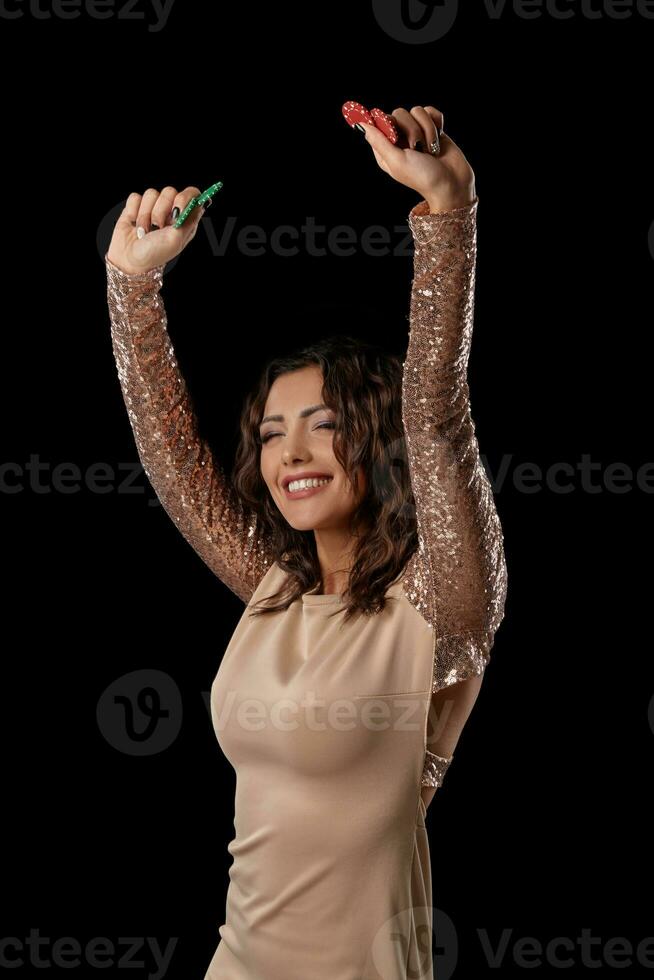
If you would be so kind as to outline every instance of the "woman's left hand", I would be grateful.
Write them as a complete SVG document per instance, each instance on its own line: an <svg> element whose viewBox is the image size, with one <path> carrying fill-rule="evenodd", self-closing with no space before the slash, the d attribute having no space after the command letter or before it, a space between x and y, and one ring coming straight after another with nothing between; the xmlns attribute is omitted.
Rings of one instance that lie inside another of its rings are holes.
<svg viewBox="0 0 654 980"><path fill-rule="evenodd" d="M409 112L403 108L395 109L391 114L397 129L408 145L406 149L392 143L376 126L363 123L366 139L371 146L379 167L394 179L417 192L428 202L431 211L449 210L472 203L476 196L474 171L459 147L443 132L443 114L433 106L414 106ZM436 155L430 153L430 146L438 137L440 141L440 153ZM418 139L422 142L423 150L412 149Z"/></svg>

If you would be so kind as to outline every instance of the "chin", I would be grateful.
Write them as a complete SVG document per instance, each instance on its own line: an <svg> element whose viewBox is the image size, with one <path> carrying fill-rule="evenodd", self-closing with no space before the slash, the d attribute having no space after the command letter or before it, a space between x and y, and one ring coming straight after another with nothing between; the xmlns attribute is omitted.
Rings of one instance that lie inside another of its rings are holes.
<svg viewBox="0 0 654 980"><path fill-rule="evenodd" d="M329 518L324 515L319 515L316 513L307 513L301 516L299 514L290 512L288 508L281 512L289 526L298 531L312 531L321 529L325 524L329 525Z"/></svg>
<svg viewBox="0 0 654 980"><path fill-rule="evenodd" d="M324 522L324 515L319 515L317 511L311 511L307 508L306 513L300 514L287 507L282 512L284 517L291 526L298 530L311 530L319 526Z"/></svg>
<svg viewBox="0 0 654 980"><path fill-rule="evenodd" d="M305 532L318 530L315 524L316 523L311 521L303 522L292 521L287 518L287 522L293 529L297 531L301 531Z"/></svg>

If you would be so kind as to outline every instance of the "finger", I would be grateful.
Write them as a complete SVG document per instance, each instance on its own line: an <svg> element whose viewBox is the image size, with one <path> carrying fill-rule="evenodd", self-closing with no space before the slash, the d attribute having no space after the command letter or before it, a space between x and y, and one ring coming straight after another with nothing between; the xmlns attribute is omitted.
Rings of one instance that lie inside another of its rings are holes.
<svg viewBox="0 0 654 980"><path fill-rule="evenodd" d="M428 105L423 107L425 111L431 116L438 128L438 134L442 135L444 127L444 116L442 112L433 106Z"/></svg>
<svg viewBox="0 0 654 980"><path fill-rule="evenodd" d="M404 108L399 108L394 110L391 114L395 121L398 128L405 138L409 148L414 149L415 143L419 140L423 140L423 135L422 128L417 120Z"/></svg>
<svg viewBox="0 0 654 980"><path fill-rule="evenodd" d="M421 106L414 106L411 110L411 114L417 121L421 127L423 134L422 142L424 150L429 150L432 144L438 140L438 130L437 123L430 114L426 112L425 108Z"/></svg>
<svg viewBox="0 0 654 980"><path fill-rule="evenodd" d="M379 166L384 172L388 173L388 166L377 151L373 148L373 153L375 157L376 161Z"/></svg>
<svg viewBox="0 0 654 980"><path fill-rule="evenodd" d="M394 166L400 166L404 159L404 151L398 147L392 144L389 140L376 126L364 123L359 123L364 127L366 140L369 142L375 153L375 156L380 158L391 171Z"/></svg>
<svg viewBox="0 0 654 980"><path fill-rule="evenodd" d="M173 202L173 207L178 207L180 215L183 212L187 205L193 197L199 196L201 192L199 188L195 186L189 186L176 195ZM195 208L189 217L181 227L181 231L185 229L191 219L195 219L197 212L203 213L200 208Z"/></svg>
<svg viewBox="0 0 654 980"><path fill-rule="evenodd" d="M141 195L133 191L127 198L125 205L116 222L116 226L123 226L127 230L131 230L135 225L141 201Z"/></svg>
<svg viewBox="0 0 654 980"><path fill-rule="evenodd" d="M152 209L151 218L151 225L160 228L165 227L169 220L174 201L177 195L176 187L166 186L161 192L158 199Z"/></svg>
<svg viewBox="0 0 654 980"><path fill-rule="evenodd" d="M159 191L153 188L148 188L144 193L140 204L136 221L137 230L140 226L146 233L150 230L151 216L152 209L159 196Z"/></svg>

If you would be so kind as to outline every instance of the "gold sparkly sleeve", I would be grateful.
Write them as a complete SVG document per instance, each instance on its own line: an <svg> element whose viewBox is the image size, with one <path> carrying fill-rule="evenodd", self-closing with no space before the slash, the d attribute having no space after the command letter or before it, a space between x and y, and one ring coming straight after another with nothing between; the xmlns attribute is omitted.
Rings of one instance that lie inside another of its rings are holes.
<svg viewBox="0 0 654 980"><path fill-rule="evenodd" d="M421 784L421 786L428 786L437 789L442 785L445 775L453 759L453 753L448 757L442 757L426 749Z"/></svg>
<svg viewBox="0 0 654 980"><path fill-rule="evenodd" d="M469 206L431 214L426 200L419 203L408 215L414 242L414 275L411 291L408 346L402 382L402 408L411 482L416 506L419 546L407 565L403 588L408 598L434 630L433 692L483 672L489 660L495 633L503 619L507 585L507 575L502 531L489 480L480 457L471 413L467 372L473 324L478 197ZM425 780L430 776L426 759Z"/></svg>
<svg viewBox="0 0 654 980"><path fill-rule="evenodd" d="M138 454L145 472L163 507L191 546L227 587L247 603L272 561L268 541L260 532L255 517L246 512L223 469L200 432L192 400L178 365L167 328L167 318L160 292L163 280L163 265L139 275L129 275L114 265L105 255L107 290L112 346L121 387Z"/></svg>

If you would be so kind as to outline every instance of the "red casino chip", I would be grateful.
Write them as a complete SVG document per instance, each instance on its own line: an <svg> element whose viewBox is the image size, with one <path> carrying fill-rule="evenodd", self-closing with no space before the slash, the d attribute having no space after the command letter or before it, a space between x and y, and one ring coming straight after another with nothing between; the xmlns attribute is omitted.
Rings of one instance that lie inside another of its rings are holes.
<svg viewBox="0 0 654 980"><path fill-rule="evenodd" d="M347 101L342 107L342 112L344 117L350 126L354 127L357 122L371 125L375 124L372 115L365 107L358 103L353 101Z"/></svg>
<svg viewBox="0 0 654 980"><path fill-rule="evenodd" d="M397 144L399 140L399 134L392 117L378 108L373 108L370 114L376 127L387 137L392 144Z"/></svg>

